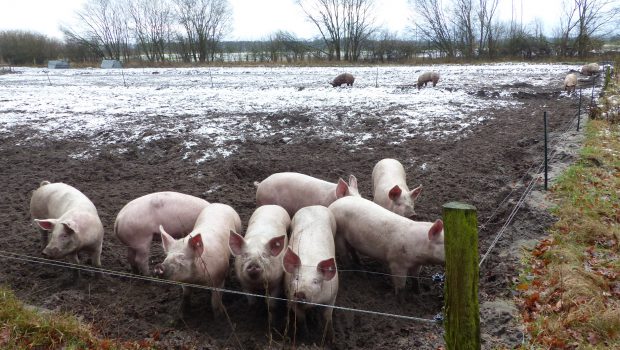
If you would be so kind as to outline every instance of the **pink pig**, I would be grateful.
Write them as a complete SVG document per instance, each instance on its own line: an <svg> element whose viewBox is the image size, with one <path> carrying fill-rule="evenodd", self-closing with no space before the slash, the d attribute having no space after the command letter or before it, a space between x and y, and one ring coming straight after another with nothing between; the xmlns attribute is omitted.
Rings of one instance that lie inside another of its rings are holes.
<svg viewBox="0 0 620 350"><path fill-rule="evenodd" d="M406 217L410 218L415 215L414 206L414 201L420 194L422 190L421 185L410 191L409 190L406 183L406 176L404 168L398 160L392 159L383 159L376 164L373 170L372 175L374 198L374 202L389 210Z"/></svg>
<svg viewBox="0 0 620 350"><path fill-rule="evenodd" d="M251 217L244 237L234 231L230 231L229 244L230 249L235 258L235 272L244 291L255 293L266 290L269 296L279 296L281 292L282 282L284 272L282 264L283 253L288 243L287 234L291 222L289 215L282 207L275 205L267 205L257 208ZM248 297L250 304L254 304L254 298ZM273 300L269 299L270 306L274 306Z"/></svg>
<svg viewBox="0 0 620 350"><path fill-rule="evenodd" d="M269 204L279 205L286 209L291 217L301 208L314 205L321 205L326 207L338 198L349 195L356 196L360 196L357 187L357 179L351 174L348 185L344 180L339 179L338 184L328 182L303 174L292 172L284 172L282 173L276 173L271 175L261 182L257 184L256 201L258 206Z"/></svg>
<svg viewBox="0 0 620 350"><path fill-rule="evenodd" d="M101 267L100 257L102 249L104 230L95 205L82 193L72 186L62 183L51 183L47 181L42 181L38 189L34 191L30 204L31 215L40 230L43 248L43 255L50 258L57 259L69 256L72 262L76 264L80 263L78 253L84 252L88 254L94 266ZM80 277L78 272L75 277Z"/></svg>
<svg viewBox="0 0 620 350"><path fill-rule="evenodd" d="M202 199L189 195L176 192L155 192L135 199L126 204L118 214L114 226L115 236L128 247L128 261L134 273L140 273L144 275L149 275L149 264L148 259L153 235L159 235L159 225L163 226L168 234L175 238L185 237L193 228L199 214L209 203Z"/></svg>
<svg viewBox="0 0 620 350"><path fill-rule="evenodd" d="M290 245L286 250L283 260L283 264L285 272L285 286L289 303L289 310L293 308L297 320L303 324L303 331L308 329L305 321L306 311L314 306L298 302L307 302L331 305L335 304L338 288L338 275L335 257L334 233L336 232L336 223L329 209L319 205L301 208L294 217L291 223L291 231ZM327 332L327 339L332 342L334 336L332 320L333 308L325 307L323 311L323 318Z"/></svg>
<svg viewBox="0 0 620 350"><path fill-rule="evenodd" d="M360 198L346 197L338 200L329 207L333 214L337 223L336 244L339 255L344 259L348 261L348 252L356 251L373 258L387 263L391 272L396 295L406 286L406 276L417 276L422 265L443 264L445 261L443 223L440 219L433 222L417 222L398 215L370 201Z"/></svg>
<svg viewBox="0 0 620 350"><path fill-rule="evenodd" d="M163 249L166 254L165 260L154 267L154 274L159 277L185 283L196 284L219 288L223 288L229 267L230 251L228 245L230 230L241 232L242 227L240 217L232 207L224 204L215 203L207 206L202 210L196 221L194 228L186 237L176 240L166 232L163 226L159 227L161 233ZM222 303L222 296L220 291L211 291L211 303L213 311L216 315L224 311L224 307ZM183 298L181 304L182 313L189 308L191 292L190 288L183 286Z"/></svg>

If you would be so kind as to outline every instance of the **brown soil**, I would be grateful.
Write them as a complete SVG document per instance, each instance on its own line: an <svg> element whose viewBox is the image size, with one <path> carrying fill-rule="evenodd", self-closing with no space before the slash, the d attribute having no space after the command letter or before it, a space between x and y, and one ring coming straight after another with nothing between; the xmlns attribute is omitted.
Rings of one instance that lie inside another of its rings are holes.
<svg viewBox="0 0 620 350"><path fill-rule="evenodd" d="M497 215L480 232L480 252L484 253L524 189L517 184L532 164L540 165L543 150L542 115L547 110L552 141L567 128L576 115L577 101L548 88L527 88L512 95L523 105L484 111L491 119L473 128L464 136L430 140L418 136L394 146L389 134L370 140L362 147L349 147L347 139L322 140L311 131L314 124L311 113L307 111L269 117L278 132L274 137L230 142L238 145L238 152L227 158L212 159L198 165L191 159L183 160L183 135L168 135L158 140L140 144L117 144L104 146L89 159L75 159L67 156L90 147L88 139L29 141L30 129L23 128L0 140L0 221L5 231L0 237L0 249L40 257L38 236L31 223L28 208L30 193L43 180L68 183L83 191L96 204L106 229L102 262L105 268L118 271L129 271L124 248L111 234L115 216L122 206L133 198L156 191L173 190L232 205L246 224L254 208L254 182L275 172L296 171L331 181L353 174L357 175L362 195L369 197L371 193L371 170L378 160L389 157L401 160L406 168L410 186L424 185L424 189L416 205L419 219L429 221L440 217L442 204L456 200L476 205L481 225L498 209ZM164 348L266 348L270 342L277 347L282 345L286 311L282 303L274 313L272 329L268 332L266 307L248 307L244 296L226 294L224 300L230 319L214 317L209 306L209 291L197 291L192 300L193 308L182 322L172 322L178 307L181 287L104 275L100 280L86 274L78 284L70 284L71 273L61 268L3 259L0 281L14 290L27 303L44 308L69 312L92 324L99 336L133 340L157 337L156 343ZM443 330L439 325L400 320L395 318L337 310L334 314L337 348L404 348L435 349L443 344ZM337 303L342 306L431 319L442 309L443 288L440 284L423 279L420 294L409 293L402 304L393 297L390 280L387 276L342 271ZM516 216L515 223L502 239L481 269L480 291L481 303L512 298L510 288L517 269L517 259L509 253L516 241L540 237L553 219L543 211L527 205ZM486 307L481 314L485 349L499 345L511 347L521 342L521 335L511 312L500 307ZM381 129L384 122L369 116L359 116L358 131ZM304 135L290 135L279 120L284 117L307 127ZM369 259L363 259L364 269L385 272L387 268ZM163 260L159 243L154 243L151 264ZM297 341L297 346L320 344L320 335ZM422 276L428 277L442 269L423 268ZM226 288L239 289L239 283L230 277ZM516 185L516 190L506 202L501 202ZM498 95L487 91L484 98L494 98ZM210 147L206 139L198 147Z"/></svg>

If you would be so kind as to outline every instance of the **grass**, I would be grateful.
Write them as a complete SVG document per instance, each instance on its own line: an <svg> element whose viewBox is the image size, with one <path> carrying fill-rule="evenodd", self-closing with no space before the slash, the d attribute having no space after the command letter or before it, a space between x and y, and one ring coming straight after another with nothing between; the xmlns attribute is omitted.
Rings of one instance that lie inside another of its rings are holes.
<svg viewBox="0 0 620 350"><path fill-rule="evenodd" d="M54 313L41 313L31 308L26 307L23 303L19 301L9 289L0 286L0 349L107 349L111 350L130 349L154 349L150 341L132 342L120 342L113 340L97 338L89 326L82 324L73 316Z"/></svg>
<svg viewBox="0 0 620 350"><path fill-rule="evenodd" d="M616 119L606 118L602 120L590 120L587 125L585 143L578 162L570 167L556 182L551 190L555 207L552 211L558 220L550 230L550 236L542 241L526 256L520 276L520 282L516 287L522 317L530 337L529 349L620 349L620 126ZM606 98L618 94L617 82L608 89Z"/></svg>

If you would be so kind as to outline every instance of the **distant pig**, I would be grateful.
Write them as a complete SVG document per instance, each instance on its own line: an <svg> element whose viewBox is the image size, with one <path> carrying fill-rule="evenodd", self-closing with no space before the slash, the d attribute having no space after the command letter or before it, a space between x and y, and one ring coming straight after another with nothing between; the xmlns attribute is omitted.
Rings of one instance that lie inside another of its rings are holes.
<svg viewBox="0 0 620 350"><path fill-rule="evenodd" d="M595 75L599 73L600 67L597 63L592 63L584 65L583 65L581 69L581 74L584 75L590 76Z"/></svg>
<svg viewBox="0 0 620 350"><path fill-rule="evenodd" d="M352 86L353 84L355 79L353 75L349 73L342 73L334 78L332 82L330 84L334 87L338 87L344 84L348 86Z"/></svg>
<svg viewBox="0 0 620 350"><path fill-rule="evenodd" d="M432 82L433 87L435 87L438 82L440 77L439 73L427 71L419 75L417 84L417 88L419 89L423 86L427 87L426 86L428 82Z"/></svg>
<svg viewBox="0 0 620 350"><path fill-rule="evenodd" d="M350 176L348 185L344 180L339 179L338 184L328 182L303 174L291 172L284 172L271 175L261 182L257 184L256 201L258 206L269 204L279 205L286 209L291 217L301 208L313 205L321 205L326 207L338 198L349 195L356 196L360 196L358 191L357 180L353 175Z"/></svg>
<svg viewBox="0 0 620 350"><path fill-rule="evenodd" d="M46 257L54 259L69 257L74 264L80 264L78 253L84 252L88 254L94 266L101 267L100 259L104 232L103 226L95 206L84 194L72 186L62 183L51 183L47 181L43 181L33 194L30 203L30 213L35 222L39 227L43 249L42 254ZM78 272L75 277L79 277Z"/></svg>
<svg viewBox="0 0 620 350"><path fill-rule="evenodd" d="M417 276L422 265L444 264L445 260L444 246L443 223L440 219L433 223L413 221L398 215L368 200L360 198L346 197L335 201L329 208L333 214L337 224L336 243L338 254L342 259L347 260L348 254L357 252L387 263L391 273L396 295L402 297L401 293L406 284L406 276ZM417 290L417 279L413 283Z"/></svg>
<svg viewBox="0 0 620 350"><path fill-rule="evenodd" d="M422 190L421 185L409 191L406 182L406 176L404 168L398 160L386 158L380 161L375 165L372 174L374 202L389 210L406 217L410 218L415 215L414 206L414 201L420 194Z"/></svg>
<svg viewBox="0 0 620 350"><path fill-rule="evenodd" d="M570 73L565 77L564 84L564 90L568 92L569 94L575 90L577 82L577 77L574 73Z"/></svg>
<svg viewBox="0 0 620 350"><path fill-rule="evenodd" d="M283 260L283 264L285 272L285 286L289 303L289 310L293 309L297 320L303 324L303 330L307 332L306 311L314 306L297 302L306 302L330 305L334 305L338 289L338 275L335 256L334 234L336 230L336 223L329 209L321 206L311 206L300 209L293 218L291 225L291 232L290 244L285 253ZM332 341L334 336L332 320L333 307L324 307L323 312L323 319L327 333L327 340Z"/></svg>
<svg viewBox="0 0 620 350"><path fill-rule="evenodd" d="M223 289L225 280L229 267L230 251L228 245L230 231L241 232L242 227L240 217L232 207L224 204L215 203L206 206L201 212L196 221L194 228L186 237L176 240L166 232L163 226L159 227L161 233L163 249L166 254L165 260L154 267L154 274L159 277L185 283L196 284ZM224 311L221 292L212 290L211 295L211 303L214 314L219 314ZM185 311L189 310L191 291L189 287L183 286L183 296L180 310Z"/></svg>
<svg viewBox="0 0 620 350"><path fill-rule="evenodd" d="M233 231L230 232L229 243L230 250L235 257L235 273L241 284L243 291L256 293L266 290L269 296L279 296L281 292L282 279L284 272L282 264L283 252L288 243L287 234L290 223L290 217L284 208L276 205L265 205L256 209L250 218L245 237ZM250 304L254 304L254 298L248 297ZM274 306L271 298L269 299L270 306Z"/></svg>
<svg viewBox="0 0 620 350"><path fill-rule="evenodd" d="M163 226L167 233L174 238L180 238L186 236L193 228L199 214L209 203L202 199L189 195L176 192L155 192L135 199L126 204L117 215L114 227L115 236L128 247L128 261L134 273L149 275L149 253L153 235L159 235L159 225Z"/></svg>

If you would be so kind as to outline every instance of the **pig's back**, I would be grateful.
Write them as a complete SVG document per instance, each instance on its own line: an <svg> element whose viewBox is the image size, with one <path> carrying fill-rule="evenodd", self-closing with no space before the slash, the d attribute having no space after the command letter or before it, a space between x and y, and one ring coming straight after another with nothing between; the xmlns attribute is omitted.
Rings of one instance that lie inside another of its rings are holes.
<svg viewBox="0 0 620 350"><path fill-rule="evenodd" d="M135 199L126 204L119 212L116 219L115 228L117 236L122 240L125 235L150 235L159 233L159 225L162 225L166 231L175 238L180 238L191 232L198 216L204 208L210 204L207 201L193 196L176 192L156 192Z"/></svg>
<svg viewBox="0 0 620 350"><path fill-rule="evenodd" d="M336 232L336 221L332 213L327 207L321 206L309 206L299 210L292 220L291 226L292 231L290 240L292 249L298 253L304 265L315 265L319 262L334 255L335 250L334 235Z"/></svg>
<svg viewBox="0 0 620 350"><path fill-rule="evenodd" d="M32 196L30 206L33 218L58 218L68 211L74 209L78 209L97 215L97 209L89 198L77 189L69 185L62 183L48 183L35 190Z"/></svg>
<svg viewBox="0 0 620 350"><path fill-rule="evenodd" d="M290 216L294 215L301 208L314 205L321 205L328 206L336 197L335 192L337 185L332 183L303 174L291 172L285 172L271 175L260 183L257 188L256 199L258 206L269 204L279 205L286 209Z"/></svg>

